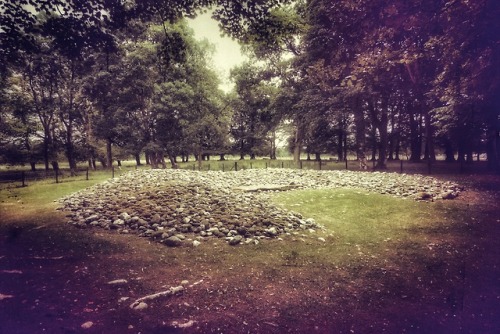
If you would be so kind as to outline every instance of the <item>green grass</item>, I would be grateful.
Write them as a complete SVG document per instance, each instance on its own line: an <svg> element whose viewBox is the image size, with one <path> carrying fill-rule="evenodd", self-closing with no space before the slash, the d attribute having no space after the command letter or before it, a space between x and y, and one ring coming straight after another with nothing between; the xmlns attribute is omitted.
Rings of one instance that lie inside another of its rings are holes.
<svg viewBox="0 0 500 334"><path fill-rule="evenodd" d="M0 216L5 223L19 222L26 222L38 224L44 224L58 221L57 217L60 213L55 211L56 205L55 201L60 198L111 178L109 171L98 171L92 173L87 181L85 176L67 177L63 178L57 183L52 179L46 179L28 182L26 187L22 187L18 182L0 184Z"/></svg>
<svg viewBox="0 0 500 334"><path fill-rule="evenodd" d="M295 249L295 252L307 254L316 261L334 262L338 264L347 261L351 262L356 261L364 262L368 258L379 258L387 255L387 249L395 249L412 243L423 249L428 241L427 233L411 233L416 230L427 232L443 224L445 211L442 204L424 203L365 192L360 190L344 189L332 190L305 190L280 193L273 198L274 202L290 210L299 212L305 217L313 218L326 229L322 233L326 236L327 242L314 252L305 248L301 250Z"/></svg>
<svg viewBox="0 0 500 334"><path fill-rule="evenodd" d="M243 257L255 267L283 268L311 266L315 268L326 268L366 266L374 266L405 261L410 262L420 258L421 254L427 254L427 245L438 236L442 239L462 234L462 230L452 228L462 221L465 216L455 204L450 202L428 203L390 197L355 189L327 189L323 190L303 190L277 193L271 197L275 203L288 209L300 213L306 218L313 218L325 229L314 232L307 230L300 230L292 236L285 237L283 242L265 242L255 246L250 245L228 249L223 240L212 240L208 243L219 243L220 247L210 251L206 259L209 263L213 255L226 266L237 266ZM31 182L28 187L10 187L0 191L0 214L6 222L26 222L37 225L64 222L63 213L56 212L54 201L66 195L110 178L108 170L92 174L91 180L79 179L69 179L57 184L52 180ZM196 257L197 250L189 250L189 254L176 254L186 261L192 256ZM450 212L454 213L449 220ZM319 241L320 236L325 242Z"/></svg>
<svg viewBox="0 0 500 334"><path fill-rule="evenodd" d="M0 202L8 202L15 198L17 198L33 205L43 205L69 194L111 178L109 172L110 171L101 171L92 173L88 180L81 176L70 178L72 177L61 178L57 184L54 179L47 179L27 182L27 186L23 187L16 183L7 184L7 185L0 189Z"/></svg>
<svg viewBox="0 0 500 334"><path fill-rule="evenodd" d="M426 243L425 233L418 235L410 231L427 231L443 224L445 214L450 213L446 205L440 204L423 203L350 189L331 189L329 190L306 190L278 193L273 198L274 202L290 210L299 212L306 218L313 218L326 229L312 234L308 231L301 231L301 234L311 237L323 237L328 241L311 248L307 243L296 241L303 239L301 235L294 236L294 241L289 245L282 244L251 247L246 247L245 251L256 252L251 258L265 257L269 252L279 254L285 261L298 263L300 258L309 257L310 262L328 262L351 261L361 255L361 260L366 256L382 256L388 246L404 243L410 240L414 243L421 244ZM0 190L0 212L3 217L14 219L19 216L36 218L42 215L56 215L54 201L62 197L110 178L109 171L93 172L89 181L79 178L68 178L57 184L52 180L34 181L26 187L13 186Z"/></svg>

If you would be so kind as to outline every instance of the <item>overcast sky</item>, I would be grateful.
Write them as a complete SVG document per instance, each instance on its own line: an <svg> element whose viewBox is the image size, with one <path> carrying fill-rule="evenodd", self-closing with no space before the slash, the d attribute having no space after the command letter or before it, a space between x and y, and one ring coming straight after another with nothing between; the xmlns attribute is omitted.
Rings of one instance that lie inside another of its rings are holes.
<svg viewBox="0 0 500 334"><path fill-rule="evenodd" d="M216 47L216 51L213 56L214 68L220 73L222 82L221 88L227 92L232 88L232 86L229 81L229 72L231 68L240 64L246 60L246 56L242 55L241 53L239 44L235 41L228 37L221 37L221 32L216 21L211 18L211 12L199 15L193 20L188 20L190 26L194 31L196 39L200 40L206 38Z"/></svg>

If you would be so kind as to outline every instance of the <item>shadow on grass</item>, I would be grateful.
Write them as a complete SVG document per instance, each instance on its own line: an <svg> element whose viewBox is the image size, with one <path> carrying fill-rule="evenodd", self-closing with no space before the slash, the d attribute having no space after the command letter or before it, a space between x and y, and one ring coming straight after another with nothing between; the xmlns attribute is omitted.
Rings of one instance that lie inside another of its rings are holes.
<svg viewBox="0 0 500 334"><path fill-rule="evenodd" d="M74 227L47 222L39 224L28 221L19 221L0 225L0 239L4 239L4 253L9 254L15 253L19 257L24 253L39 254L36 256L59 256L84 257L109 254L121 251L123 246L97 237L87 231L75 229Z"/></svg>

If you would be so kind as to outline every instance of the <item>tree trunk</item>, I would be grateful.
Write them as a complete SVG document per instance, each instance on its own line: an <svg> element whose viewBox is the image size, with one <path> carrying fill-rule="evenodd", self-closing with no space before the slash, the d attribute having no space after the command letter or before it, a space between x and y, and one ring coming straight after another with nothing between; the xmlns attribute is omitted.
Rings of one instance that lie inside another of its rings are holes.
<svg viewBox="0 0 500 334"><path fill-rule="evenodd" d="M271 160L275 160L276 158L276 131L272 131L271 134L271 138L270 143L271 147L270 150L270 154L269 156Z"/></svg>
<svg viewBox="0 0 500 334"><path fill-rule="evenodd" d="M243 138L240 139L240 145L239 143L240 149L240 160L244 160L244 156L246 152L245 151L245 143Z"/></svg>
<svg viewBox="0 0 500 334"><path fill-rule="evenodd" d="M347 161L347 136L348 138L347 130L343 138L343 143L344 141L343 146L344 150L343 151L343 160Z"/></svg>
<svg viewBox="0 0 500 334"><path fill-rule="evenodd" d="M294 143L293 158L294 162L298 164L300 161L301 152L302 140L302 136L300 128L300 124L296 124L296 128L295 135Z"/></svg>
<svg viewBox="0 0 500 334"><path fill-rule="evenodd" d="M394 160L400 160L400 135L399 130L396 130L396 132L394 136Z"/></svg>
<svg viewBox="0 0 500 334"><path fill-rule="evenodd" d="M169 155L169 159L171 163L172 169L178 169L178 165L176 161L175 162L175 157L174 157L171 155Z"/></svg>
<svg viewBox="0 0 500 334"><path fill-rule="evenodd" d="M463 140L459 140L458 145L458 150L457 161L460 162L465 162L465 146L463 142Z"/></svg>
<svg viewBox="0 0 500 334"><path fill-rule="evenodd" d="M54 171L58 171L59 170L59 166L58 162L54 160L54 161L51 162L52 167Z"/></svg>
<svg viewBox="0 0 500 334"><path fill-rule="evenodd" d="M473 163L473 153L472 149L468 149L467 152L467 160L466 158L467 163Z"/></svg>
<svg viewBox="0 0 500 334"><path fill-rule="evenodd" d="M410 161L415 162L421 162L421 140L420 129L417 118L418 116L414 111L410 111L409 119L410 131L410 151L411 149Z"/></svg>
<svg viewBox="0 0 500 334"><path fill-rule="evenodd" d="M372 148L371 161L376 161L377 149L378 144L377 139L377 128L373 123L372 128Z"/></svg>
<svg viewBox="0 0 500 334"><path fill-rule="evenodd" d="M356 142L355 145L356 157L359 163L360 169L364 170L368 169L365 152L366 138L366 130L365 123L364 114L363 110L361 106L361 99L356 97L353 102L352 109L354 114L355 132L355 138Z"/></svg>
<svg viewBox="0 0 500 334"><path fill-rule="evenodd" d="M446 155L445 161L448 162L455 162L454 151L450 140L446 139L445 140L444 144L445 148L445 157Z"/></svg>
<svg viewBox="0 0 500 334"><path fill-rule="evenodd" d="M166 165L164 157L163 152L155 150L154 151L150 151L149 156L149 158L152 170L153 169L158 169L160 165L161 164L163 168L166 168Z"/></svg>
<svg viewBox="0 0 500 334"><path fill-rule="evenodd" d="M203 155L201 151L199 152L198 152L196 156L197 158L198 165L198 169L201 170L202 166Z"/></svg>
<svg viewBox="0 0 500 334"><path fill-rule="evenodd" d="M139 166L143 165L141 163L140 157L140 153L136 153L135 156L136 165Z"/></svg>
<svg viewBox="0 0 500 334"><path fill-rule="evenodd" d="M376 169L386 169L387 167L386 163L387 155L388 133L388 103L387 98L383 98L380 112L381 114L380 120L378 123L378 128L380 136L379 157L376 165Z"/></svg>
<svg viewBox="0 0 500 334"><path fill-rule="evenodd" d="M388 153L388 160L390 161L394 160L395 144L396 131L395 130L395 116L393 111L391 114L391 131L388 137L389 142L388 145L389 152Z"/></svg>
<svg viewBox="0 0 500 334"><path fill-rule="evenodd" d="M112 140L109 138L107 138L106 141L106 164L107 168L112 168L113 161L112 152Z"/></svg>
<svg viewBox="0 0 500 334"><path fill-rule="evenodd" d="M48 171L49 169L49 138L45 136L43 142L43 155L44 161L45 171Z"/></svg>
<svg viewBox="0 0 500 334"><path fill-rule="evenodd" d="M338 161L342 161L343 159L342 160L344 149L343 150L344 137L343 130L341 129L339 129L338 134L338 140L337 151Z"/></svg>
<svg viewBox="0 0 500 334"><path fill-rule="evenodd" d="M65 142L66 150L66 155L68 162L70 170L71 176L72 176L76 175L76 171L77 165L75 157L73 141L72 134L72 126L71 124L67 126L66 133L66 144Z"/></svg>
<svg viewBox="0 0 500 334"><path fill-rule="evenodd" d="M219 162L220 161L225 161L226 159L225 158L225 154L220 154Z"/></svg>
<svg viewBox="0 0 500 334"><path fill-rule="evenodd" d="M77 165L76 160L74 154L74 148L72 143L67 143L66 146L66 154L70 170L71 176L75 176L76 174Z"/></svg>
<svg viewBox="0 0 500 334"><path fill-rule="evenodd" d="M321 154L319 153L315 153L315 161L321 161Z"/></svg>
<svg viewBox="0 0 500 334"><path fill-rule="evenodd" d="M499 124L499 129L497 130L493 128L488 131L487 156L488 166L489 170L494 171L500 173L500 118L498 122Z"/></svg>
<svg viewBox="0 0 500 334"><path fill-rule="evenodd" d="M424 118L426 129L425 127L426 141L426 159L430 159L430 161L434 161L436 160L434 144L433 133L433 127L431 121L431 117L430 113L426 110L424 113Z"/></svg>

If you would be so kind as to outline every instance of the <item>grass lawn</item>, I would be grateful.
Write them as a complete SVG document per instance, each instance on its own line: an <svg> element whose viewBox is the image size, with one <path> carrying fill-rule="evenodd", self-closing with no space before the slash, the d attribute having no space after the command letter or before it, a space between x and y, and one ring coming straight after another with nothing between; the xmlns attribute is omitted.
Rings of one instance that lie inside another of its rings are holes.
<svg viewBox="0 0 500 334"><path fill-rule="evenodd" d="M498 188L493 191L469 190L456 201L418 202L369 193L355 189L305 190L276 193L271 199L277 204L315 219L325 229L317 231L304 230L279 240L265 241L257 245L228 246L223 240L212 239L197 247L170 248L133 235L123 235L97 228L81 230L65 223L64 213L55 211L54 200L90 185L108 179L109 175L103 173L89 180L70 180L57 184L50 180L33 182L27 187L3 187L0 191L0 296L9 296L0 299L0 332L13 333L49 332L54 333L80 332L82 323L93 321L88 333L166 333L173 332L220 333L268 333L285 332L308 333L496 333L500 328L497 318L499 310L499 226ZM183 295L155 300L143 311L131 310L128 306L135 299L179 284L183 279L190 282ZM111 286L106 283L115 279L127 279L125 286ZM174 321L187 327L182 330Z"/></svg>

